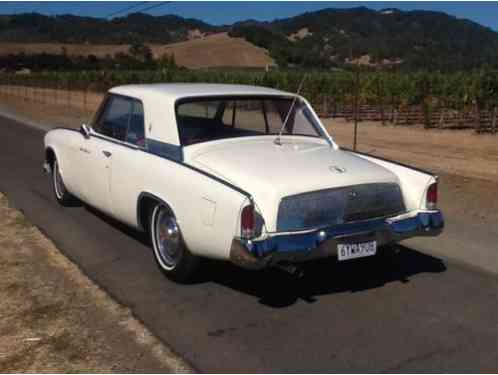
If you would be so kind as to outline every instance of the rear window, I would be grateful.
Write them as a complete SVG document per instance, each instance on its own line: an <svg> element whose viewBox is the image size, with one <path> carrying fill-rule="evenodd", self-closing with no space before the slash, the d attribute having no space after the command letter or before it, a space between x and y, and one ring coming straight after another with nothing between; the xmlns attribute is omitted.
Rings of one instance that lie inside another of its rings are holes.
<svg viewBox="0 0 498 375"><path fill-rule="evenodd" d="M282 128L286 117L289 117L282 132L283 135L296 135L318 137L322 136L319 127L307 106L298 100L292 105L293 99L280 97L268 96L264 97L225 97L217 99L207 98L198 98L180 102L175 109L181 144L186 145L226 138L268 135L277 135Z"/></svg>

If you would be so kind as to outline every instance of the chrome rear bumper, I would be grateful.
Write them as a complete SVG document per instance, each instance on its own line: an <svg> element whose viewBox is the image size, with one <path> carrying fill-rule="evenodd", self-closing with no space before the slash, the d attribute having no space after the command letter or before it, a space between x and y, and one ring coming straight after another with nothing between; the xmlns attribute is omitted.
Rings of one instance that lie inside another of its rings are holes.
<svg viewBox="0 0 498 375"><path fill-rule="evenodd" d="M273 233L262 239L255 240L233 239L230 251L230 260L235 264L244 268L253 269L260 269L281 262L300 262L337 255L337 243L362 242L376 240L378 246L394 243L408 238L420 236L438 236L444 228L444 219L440 210L434 211L417 211L386 219L377 219L354 223L342 224L304 232L292 233Z"/></svg>

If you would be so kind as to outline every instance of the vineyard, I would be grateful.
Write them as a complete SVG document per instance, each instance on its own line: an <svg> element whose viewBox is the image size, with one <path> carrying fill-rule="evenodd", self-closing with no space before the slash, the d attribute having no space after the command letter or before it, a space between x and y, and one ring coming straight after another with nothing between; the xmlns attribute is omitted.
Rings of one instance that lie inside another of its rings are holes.
<svg viewBox="0 0 498 375"><path fill-rule="evenodd" d="M427 128L450 128L454 129L471 128L478 132L489 132L496 133L498 110L498 72L484 70L472 72L464 72L448 74L438 73L405 73L364 71L315 72L306 73L302 90L302 95L308 98L322 117L343 117L349 120L370 120L399 125L422 125ZM0 74L0 85L8 87L33 87L82 93L102 93L111 87L130 83L183 82L232 83L272 87L291 92L295 92L303 76L302 72L273 71L267 72L241 71L194 71L170 69L151 71L112 71L104 72L90 71L59 73L52 72L29 74Z"/></svg>

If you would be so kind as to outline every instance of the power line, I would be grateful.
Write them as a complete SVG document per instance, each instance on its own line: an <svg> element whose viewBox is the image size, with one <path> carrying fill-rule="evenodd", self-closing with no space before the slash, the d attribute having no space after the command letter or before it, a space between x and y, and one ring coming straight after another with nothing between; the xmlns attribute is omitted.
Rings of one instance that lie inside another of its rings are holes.
<svg viewBox="0 0 498 375"><path fill-rule="evenodd" d="M105 16L105 18L109 18L121 13L126 12L144 4L148 3L148 1L142 1L137 4L132 5L119 10L109 14L110 15Z"/></svg>
<svg viewBox="0 0 498 375"><path fill-rule="evenodd" d="M143 12L162 6L170 3L173 1L164 1L157 4L155 4L146 8L138 10L140 11L138 12Z"/></svg>

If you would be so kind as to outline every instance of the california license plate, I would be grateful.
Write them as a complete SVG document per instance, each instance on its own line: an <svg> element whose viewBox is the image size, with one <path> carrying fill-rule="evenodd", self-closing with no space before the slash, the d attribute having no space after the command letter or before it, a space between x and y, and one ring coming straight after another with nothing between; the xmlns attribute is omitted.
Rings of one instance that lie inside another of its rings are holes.
<svg viewBox="0 0 498 375"><path fill-rule="evenodd" d="M358 258L372 256L376 254L377 246L377 241L368 241L370 242L356 243L350 243L338 244L338 259L339 261Z"/></svg>

